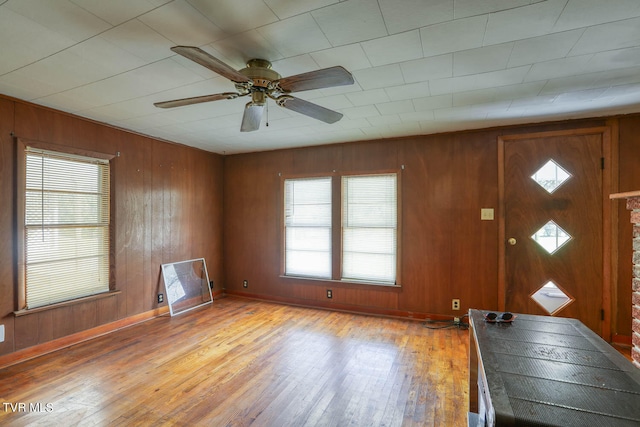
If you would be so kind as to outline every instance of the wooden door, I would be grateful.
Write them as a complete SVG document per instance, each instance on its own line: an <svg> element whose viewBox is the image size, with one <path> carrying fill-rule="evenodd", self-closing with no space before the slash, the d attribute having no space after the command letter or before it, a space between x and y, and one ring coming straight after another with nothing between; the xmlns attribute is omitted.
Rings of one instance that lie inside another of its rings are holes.
<svg viewBox="0 0 640 427"><path fill-rule="evenodd" d="M602 334L603 306L603 133L564 134L522 136L502 139L504 159L503 190L504 214L504 310L513 312L577 318L598 334Z"/></svg>

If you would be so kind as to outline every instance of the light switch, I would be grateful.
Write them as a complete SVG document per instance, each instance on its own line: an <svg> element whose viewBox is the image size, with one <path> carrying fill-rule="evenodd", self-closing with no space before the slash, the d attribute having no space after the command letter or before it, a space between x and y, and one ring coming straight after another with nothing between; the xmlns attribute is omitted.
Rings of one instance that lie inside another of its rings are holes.
<svg viewBox="0 0 640 427"><path fill-rule="evenodd" d="M5 329L4 325L0 325L0 342L4 342L5 338Z"/></svg>
<svg viewBox="0 0 640 427"><path fill-rule="evenodd" d="M481 208L481 220L494 220L494 209L492 208Z"/></svg>

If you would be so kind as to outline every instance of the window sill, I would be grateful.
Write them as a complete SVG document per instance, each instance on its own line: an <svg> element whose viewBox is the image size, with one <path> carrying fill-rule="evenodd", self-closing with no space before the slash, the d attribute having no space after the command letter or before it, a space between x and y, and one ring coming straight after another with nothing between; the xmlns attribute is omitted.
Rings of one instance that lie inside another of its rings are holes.
<svg viewBox="0 0 640 427"><path fill-rule="evenodd" d="M23 309L15 311L13 313L15 317L18 317L45 311L58 308L77 304L81 303L110 297L117 295L122 292L118 290L115 290L98 294L71 300L52 304L44 306L34 308L30 309Z"/></svg>
<svg viewBox="0 0 640 427"><path fill-rule="evenodd" d="M288 280L303 281L308 281L313 282L317 284L336 285L336 284L343 285L348 285L374 287L378 287L382 289L400 289L403 287L401 285L384 282L361 281L350 279L352 280L342 280L326 279L309 277L301 276L296 276L280 275L280 278Z"/></svg>

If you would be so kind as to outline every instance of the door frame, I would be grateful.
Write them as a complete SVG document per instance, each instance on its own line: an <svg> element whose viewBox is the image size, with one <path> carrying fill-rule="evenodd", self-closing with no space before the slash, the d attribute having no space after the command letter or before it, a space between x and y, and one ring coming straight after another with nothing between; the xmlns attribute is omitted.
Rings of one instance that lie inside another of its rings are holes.
<svg viewBox="0 0 640 427"><path fill-rule="evenodd" d="M618 168L618 152L617 135L612 139L612 126L605 126L581 128L521 134L511 134L498 136L497 142L498 166L498 281L497 291L498 307L499 311L505 311L506 299L506 257L505 212L505 141L514 141L526 139L563 136L600 135L602 139L602 154L604 158L604 167L602 179L602 233L603 239L602 303L603 315L600 334L606 341L610 342L612 329L612 311L617 298L611 292L616 289L611 284L616 280L617 272L617 205L611 203L608 195L617 192L618 182L617 178Z"/></svg>

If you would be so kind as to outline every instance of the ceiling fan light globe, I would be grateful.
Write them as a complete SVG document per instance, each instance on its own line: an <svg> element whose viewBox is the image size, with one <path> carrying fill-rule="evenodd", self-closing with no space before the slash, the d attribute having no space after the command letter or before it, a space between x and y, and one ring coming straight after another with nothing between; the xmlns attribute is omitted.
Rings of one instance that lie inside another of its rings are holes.
<svg viewBox="0 0 640 427"><path fill-rule="evenodd" d="M259 128L262 117L263 107L264 109L264 104L255 104L254 102L250 102L245 105L245 109L242 120L241 127L241 132L249 132L257 130Z"/></svg>

